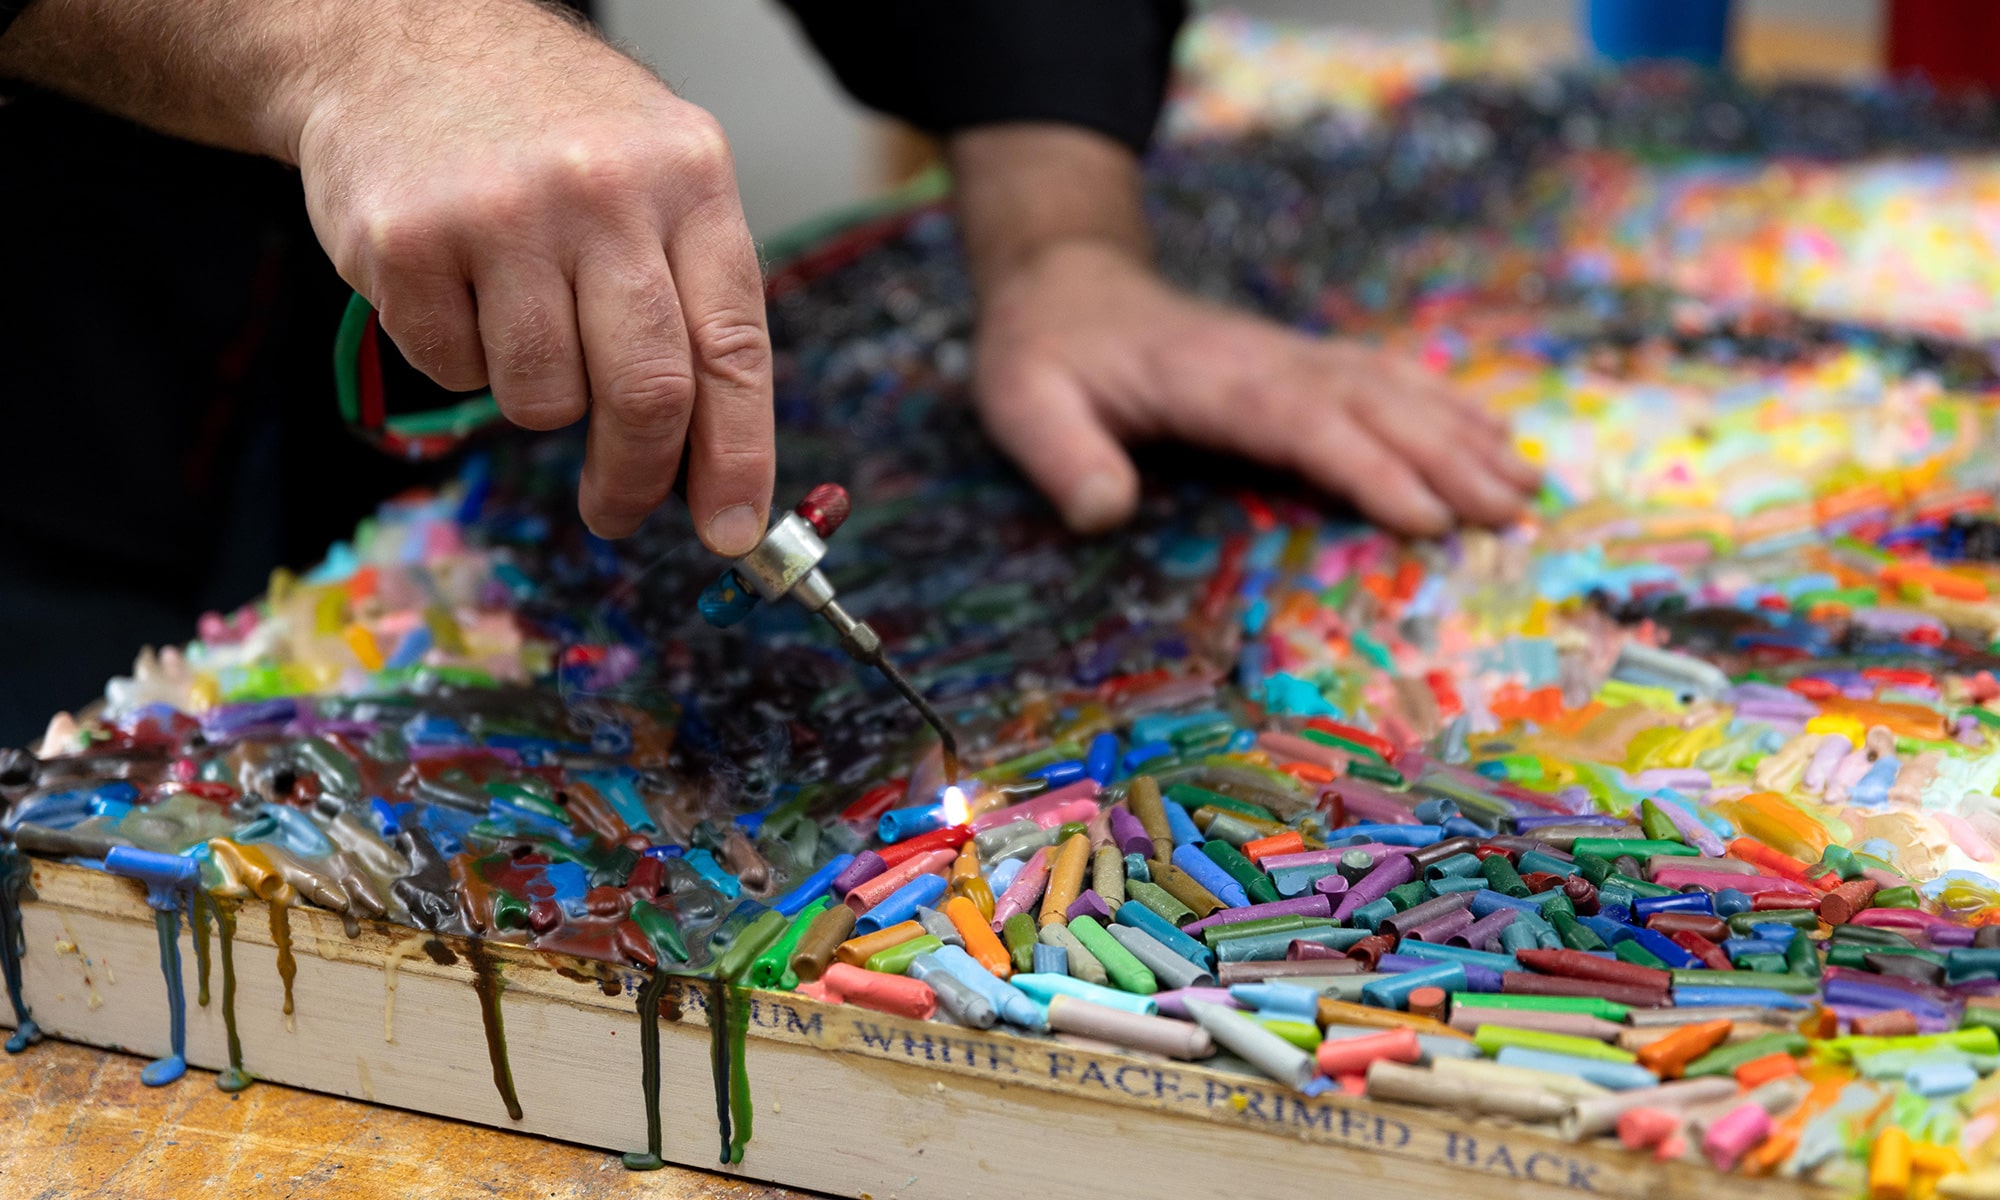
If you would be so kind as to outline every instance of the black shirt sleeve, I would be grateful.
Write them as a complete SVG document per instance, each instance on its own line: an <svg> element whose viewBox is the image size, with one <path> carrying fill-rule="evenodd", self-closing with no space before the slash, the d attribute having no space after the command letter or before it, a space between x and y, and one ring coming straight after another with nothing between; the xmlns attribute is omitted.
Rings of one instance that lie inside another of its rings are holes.
<svg viewBox="0 0 2000 1200"><path fill-rule="evenodd" d="M1187 13L1186 0L783 0L849 93L864 103L940 136L977 125L1021 121L1071 123L1101 132L1138 151L1143 150L1162 106L1174 38Z"/></svg>

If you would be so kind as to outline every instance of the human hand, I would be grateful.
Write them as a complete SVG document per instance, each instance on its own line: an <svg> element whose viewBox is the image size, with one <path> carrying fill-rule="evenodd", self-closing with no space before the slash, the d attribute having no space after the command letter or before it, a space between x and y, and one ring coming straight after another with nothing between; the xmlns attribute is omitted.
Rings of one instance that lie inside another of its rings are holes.
<svg viewBox="0 0 2000 1200"><path fill-rule="evenodd" d="M1413 362L1348 340L1310 338L1255 317L1205 304L1172 288L1124 247L1088 237L1057 241L1024 258L986 288L976 349L975 388L981 417L991 436L1053 500L1069 525L1081 531L1105 530L1129 517L1138 501L1138 476L1121 443L1168 436L1263 461L1351 499L1364 514L1392 530L1415 535L1439 535L1457 520L1496 525L1518 514L1538 483L1536 472L1511 451L1505 422Z"/></svg>
<svg viewBox="0 0 2000 1200"><path fill-rule="evenodd" d="M299 89L286 133L315 229L342 276L376 307L383 327L412 364L448 389L490 388L503 414L526 429L551 430L590 416L578 508L590 529L608 538L631 534L666 497L688 444L687 499L703 542L729 558L749 551L765 530L774 472L771 360L759 266L738 200L729 149L716 121L585 30L523 0L480 0L408 16L343 52Z"/></svg>

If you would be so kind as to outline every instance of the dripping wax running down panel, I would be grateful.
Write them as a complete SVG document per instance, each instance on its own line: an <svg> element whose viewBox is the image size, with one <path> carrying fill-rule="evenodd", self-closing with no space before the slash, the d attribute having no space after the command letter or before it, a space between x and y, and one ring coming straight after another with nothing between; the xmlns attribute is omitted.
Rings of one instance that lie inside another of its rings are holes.
<svg viewBox="0 0 2000 1200"><path fill-rule="evenodd" d="M5 764L6 962L15 1025L159 1054L163 1084L183 1061L523 1128L625 1150L628 1166L722 1160L753 1176L851 1194L1102 1193L1126 1169L1243 1186L1241 1162L1269 1164L1270 1191L1340 1170L1399 1195L1470 1182L1496 1192L1989 1194L2000 986L1992 837L1999 832L1992 380L1978 309L1934 303L1982 227L1914 218L1929 195L1984 212L1984 164L1882 166L1883 152L1970 153L1993 142L1992 114L1928 98L1777 91L1655 75L1440 84L1358 129L1345 122L1164 147L1148 170L1164 262L1181 279L1313 329L1334 326L1400 343L1506 411L1551 481L1537 516L1514 530L1406 546L1259 478L1168 472L1128 531L1075 543L983 443L962 401L970 302L945 217L924 211L853 231L773 276L786 499L838 477L857 499L832 563L842 594L961 733L972 775L953 788L907 705L842 660L800 614L760 610L747 635L709 631L690 615L711 569L670 517L631 543L594 542L569 517L574 444L497 442L439 495L398 500L313 570L157 654ZM1851 270L1898 279L1906 311L1855 312ZM899 1116L869 1145L827 1132L860 1102ZM1769 178L1684 155L1766 156ZM929 1143L976 1176L912 1167ZM1691 243L1656 238L1660 211L1680 213ZM1660 291L1726 280L1713 299ZM1668 273L1692 245L1704 270Z"/></svg>

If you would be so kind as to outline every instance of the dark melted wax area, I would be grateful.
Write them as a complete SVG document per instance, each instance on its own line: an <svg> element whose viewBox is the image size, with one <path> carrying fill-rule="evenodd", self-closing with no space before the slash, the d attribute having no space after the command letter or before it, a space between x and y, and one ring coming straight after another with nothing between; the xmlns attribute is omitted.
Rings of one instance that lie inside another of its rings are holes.
<svg viewBox="0 0 2000 1200"><path fill-rule="evenodd" d="M769 605L726 634L700 623L693 602L717 571L675 510L615 546L589 537L573 517L579 442L503 440L440 497L392 504L305 582L280 573L263 603L203 621L203 654L151 653L111 689L104 716L64 728L48 757L0 753L0 959L20 1051L40 1035L20 989L28 853L95 863L119 845L196 858L201 872L191 909L200 1005L208 1005L213 926L229 1064L217 1086L248 1087L235 1011L237 907L251 896L297 896L340 914L351 934L367 919L428 931L433 959L451 962L446 936L463 942L501 1102L519 1120L502 1016L503 977L491 941L603 965L596 982L636 979L648 1145L627 1166L661 1162L659 1025L670 978L697 980L707 1011L720 1157L739 1163L752 1131L743 973L804 901L786 893L843 855L865 850L882 811L927 803L955 776L907 701L842 656L809 615ZM1234 608L1246 525L1269 505L1234 502L1238 479L1194 478L1213 464L1177 464L1117 537L1077 542L983 440L965 397L973 298L946 218L928 214L852 237L773 280L771 314L785 452L781 497L836 477L856 503L826 565L848 608L883 634L886 651L952 724L968 761L1020 776L1020 760L1145 713L1210 704L1236 660ZM1849 157L1892 148L1949 151L1992 143L2000 110L1939 108L1937 99L1753 94L1709 80L1660 83L1598 79L1531 88L1450 85L1415 99L1367 134L1330 124L1230 143L1162 147L1147 176L1165 270L1184 283L1307 329L1417 293L1386 250L1396 239L1533 213L1532 172L1564 156L1581 120L1610 148ZM1629 346L1663 321L1600 295L1567 314L1566 350ZM1801 324L1732 345L1745 355L1807 353L1823 332ZM289 908L279 900L268 914L289 1014L293 1008ZM1909 341L1911 369L1982 371L1979 361ZM1722 105L1745 118L1724 124L1680 119Z"/></svg>

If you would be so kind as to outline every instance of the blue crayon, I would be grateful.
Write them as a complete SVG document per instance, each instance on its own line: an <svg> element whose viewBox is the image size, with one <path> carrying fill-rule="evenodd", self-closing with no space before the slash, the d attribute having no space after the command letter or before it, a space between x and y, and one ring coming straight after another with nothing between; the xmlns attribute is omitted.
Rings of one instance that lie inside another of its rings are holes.
<svg viewBox="0 0 2000 1200"><path fill-rule="evenodd" d="M1405 825L1365 823L1341 827L1328 838L1328 845L1358 845L1374 842L1386 845L1421 847L1431 845L1443 838L1441 825ZM1342 839L1336 844L1332 838Z"/></svg>
<svg viewBox="0 0 2000 1200"><path fill-rule="evenodd" d="M1363 1003L1374 1006L1400 1010L1406 1009L1410 993L1420 987L1435 986L1450 992L1467 990L1467 975L1462 963L1430 963L1420 968L1376 979L1363 986L1361 993Z"/></svg>
<svg viewBox="0 0 2000 1200"><path fill-rule="evenodd" d="M1447 838L1463 837L1484 838L1492 835L1494 831L1493 827L1486 826L1469 817L1458 815L1446 819L1440 825L1442 837Z"/></svg>
<svg viewBox="0 0 2000 1200"><path fill-rule="evenodd" d="M947 882L943 877L934 875L920 875L890 894L858 918L855 925L855 935L873 933L915 918L917 908L932 906L947 890Z"/></svg>
<svg viewBox="0 0 2000 1200"><path fill-rule="evenodd" d="M588 874L578 863L558 862L547 865L543 871L543 878L553 890L553 898L566 916L572 920L585 918L588 914L586 896L590 886Z"/></svg>
<svg viewBox="0 0 2000 1200"><path fill-rule="evenodd" d="M687 851L682 857L704 881L728 899L737 899L741 893L741 885L739 880L720 866L708 850L696 848Z"/></svg>
<svg viewBox="0 0 2000 1200"><path fill-rule="evenodd" d="M1517 865L1519 874L1525 875L1536 873L1550 873L1566 877L1580 873L1580 869L1572 862L1565 861L1538 850L1529 850L1521 854Z"/></svg>
<svg viewBox="0 0 2000 1200"><path fill-rule="evenodd" d="M1792 994L1771 989L1731 987L1677 987L1672 990L1672 998L1676 1007L1735 1007L1739 1006L1769 1008L1804 1009L1812 1007L1812 1002Z"/></svg>
<svg viewBox="0 0 2000 1200"><path fill-rule="evenodd" d="M1714 914L1713 897L1706 892L1696 891L1658 897L1648 897L1637 899L1631 907L1634 921L1642 924L1652 916L1659 913L1681 913Z"/></svg>
<svg viewBox="0 0 2000 1200"><path fill-rule="evenodd" d="M990 888L996 897L1003 894L1026 864L1024 859L1016 858L1006 860L993 867L988 878Z"/></svg>
<svg viewBox="0 0 2000 1200"><path fill-rule="evenodd" d="M1299 985L1271 982L1232 985L1228 990L1231 999L1262 1014L1311 1022L1317 1022L1319 994L1315 989Z"/></svg>
<svg viewBox="0 0 2000 1200"><path fill-rule="evenodd" d="M1268 876L1281 897L1289 898L1300 896L1310 891L1318 880L1339 873L1338 863L1324 863L1282 868L1267 871Z"/></svg>
<svg viewBox="0 0 2000 1200"><path fill-rule="evenodd" d="M1097 735L1088 746L1084 759L1086 775L1100 785L1107 785L1112 782L1117 770L1119 759L1119 744L1116 735L1108 732Z"/></svg>
<svg viewBox="0 0 2000 1200"><path fill-rule="evenodd" d="M371 796L368 800L368 810L379 834L386 839L393 839L400 830L400 824L393 807L380 796Z"/></svg>
<svg viewBox="0 0 2000 1200"><path fill-rule="evenodd" d="M1441 825L1444 821L1460 815L1460 810L1456 801L1443 797L1435 797L1419 802L1412 811L1419 823Z"/></svg>
<svg viewBox="0 0 2000 1200"><path fill-rule="evenodd" d="M1749 895L1735 888L1723 888L1716 892L1712 898L1715 915L1725 918L1752 910L1754 906Z"/></svg>
<svg viewBox="0 0 2000 1200"><path fill-rule="evenodd" d="M1422 942L1405 938L1397 945L1396 954L1405 957L1437 962L1452 961L1483 966L1494 971L1509 972L1522 970L1521 966L1512 954L1487 952L1464 947Z"/></svg>
<svg viewBox="0 0 2000 1200"><path fill-rule="evenodd" d="M1163 799L1161 805L1167 820L1170 833L1177 847L1182 848L1197 847L1206 840L1183 806L1171 799ZM1208 861L1205 856L1198 856Z"/></svg>
<svg viewBox="0 0 2000 1200"><path fill-rule="evenodd" d="M1702 965L1700 960L1665 935L1651 929L1640 926L1629 926L1629 937L1643 948L1668 965L1670 969L1692 969Z"/></svg>
<svg viewBox="0 0 2000 1200"><path fill-rule="evenodd" d="M1758 938L1776 942L1781 947L1788 947L1799 931L1792 926L1770 922L1751 924L1752 933Z"/></svg>
<svg viewBox="0 0 2000 1200"><path fill-rule="evenodd" d="M1882 755L1850 790L1850 802L1861 807L1878 807L1887 803L1889 786L1895 781L1900 765L1896 755Z"/></svg>
<svg viewBox="0 0 2000 1200"><path fill-rule="evenodd" d="M1746 955L1761 954L1773 954L1782 955L1786 949L1786 943L1774 940L1761 938L1728 938L1719 944L1724 954L1734 961Z"/></svg>
<svg viewBox="0 0 2000 1200"><path fill-rule="evenodd" d="M1614 946L1620 941L1631 939L1633 935L1631 926L1600 914L1591 916L1580 916L1576 918L1578 923L1591 930L1608 946Z"/></svg>
<svg viewBox="0 0 2000 1200"><path fill-rule="evenodd" d="M943 946L911 961L911 975L920 979L931 970L942 970L964 983L986 999L1001 1018L1011 1024L1034 1031L1047 1031L1048 1022L1045 1008L1019 989L995 977L966 953L961 947Z"/></svg>
<svg viewBox="0 0 2000 1200"><path fill-rule="evenodd" d="M832 881L854 861L854 854L842 853L809 875L795 886L772 901L771 907L788 917L795 916L816 899L830 891Z"/></svg>
<svg viewBox="0 0 2000 1200"><path fill-rule="evenodd" d="M1012 976L1011 985L1045 1006L1054 996L1061 995L1087 1000L1124 1011L1148 1016L1157 1014L1157 1003L1149 996L1137 995L1090 983L1065 975L1026 973Z"/></svg>
<svg viewBox="0 0 2000 1200"><path fill-rule="evenodd" d="M949 819L942 804L934 803L925 805L894 809L884 812L878 820L877 834L880 840L886 844L892 844L948 827Z"/></svg>
<svg viewBox="0 0 2000 1200"><path fill-rule="evenodd" d="M1374 932L1379 928L1382 921L1392 917L1399 911L1393 902L1385 897L1361 906L1348 916L1349 924Z"/></svg>
<svg viewBox="0 0 2000 1200"><path fill-rule="evenodd" d="M1215 966L1215 952L1142 904L1132 901L1120 906L1114 918L1115 922L1144 932L1196 966L1212 971Z"/></svg>
<svg viewBox="0 0 2000 1200"><path fill-rule="evenodd" d="M1038 942L1032 946L1032 965L1034 973L1068 975L1068 952L1065 947Z"/></svg>
<svg viewBox="0 0 2000 1200"><path fill-rule="evenodd" d="M1608 880L1598 890L1598 895L1601 914L1604 910L1615 908L1629 917L1632 905L1639 897L1628 889ZM1625 916L1613 919L1625 920Z"/></svg>
<svg viewBox="0 0 2000 1200"><path fill-rule="evenodd" d="M1489 890L1487 883L1481 876L1451 876L1428 882L1427 888L1434 895L1442 895Z"/></svg>
<svg viewBox="0 0 2000 1200"><path fill-rule="evenodd" d="M1132 724L1130 735L1135 743L1163 742L1178 730L1198 724L1202 724L1221 718L1226 720L1229 715L1218 709L1207 709L1195 713L1177 714L1151 714L1137 718Z"/></svg>
<svg viewBox="0 0 2000 1200"><path fill-rule="evenodd" d="M1120 762L1120 766L1123 772L1128 775L1139 773L1148 762L1173 755L1174 750L1171 744L1163 741L1157 741L1135 746L1124 755Z"/></svg>
<svg viewBox="0 0 2000 1200"><path fill-rule="evenodd" d="M1969 1063L1960 1060L1933 1058L1912 1063L1903 1074L1903 1082L1913 1092L1928 1099L1948 1097L1971 1089L1979 1080L1978 1071Z"/></svg>
<svg viewBox="0 0 2000 1200"><path fill-rule="evenodd" d="M1515 954L1522 950L1542 948L1536 931L1518 918L1502 930L1498 942L1506 953Z"/></svg>
<svg viewBox="0 0 2000 1200"><path fill-rule="evenodd" d="M1501 1065L1525 1067L1559 1073L1582 1079L1616 1091L1632 1090L1657 1086L1660 1080L1654 1073L1634 1064L1599 1060L1515 1046L1504 1046L1495 1058Z"/></svg>
<svg viewBox="0 0 2000 1200"><path fill-rule="evenodd" d="M1060 788L1079 781L1086 777L1086 765L1083 761L1071 759L1051 763L1027 773L1027 777L1044 779L1050 789Z"/></svg>
<svg viewBox="0 0 2000 1200"><path fill-rule="evenodd" d="M1243 886L1239 883L1196 846L1181 844L1176 847L1171 859L1173 865L1183 871L1227 906L1237 908L1248 906L1249 900Z"/></svg>
<svg viewBox="0 0 2000 1200"><path fill-rule="evenodd" d="M1512 897L1489 888L1484 888L1472 894L1468 907L1475 917L1484 917L1501 908L1514 909L1517 913L1539 915L1542 906L1536 900Z"/></svg>

